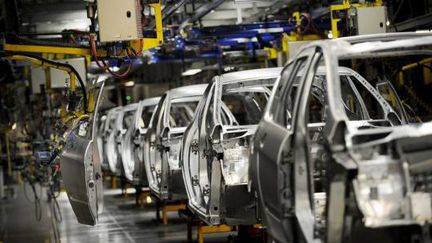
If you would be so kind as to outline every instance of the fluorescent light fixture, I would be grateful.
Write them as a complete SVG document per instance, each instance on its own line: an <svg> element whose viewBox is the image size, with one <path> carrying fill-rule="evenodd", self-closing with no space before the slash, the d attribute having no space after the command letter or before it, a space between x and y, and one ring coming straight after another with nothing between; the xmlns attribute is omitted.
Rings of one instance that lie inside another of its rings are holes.
<svg viewBox="0 0 432 243"><path fill-rule="evenodd" d="M182 76L193 76L203 71L201 70L203 69L190 69L182 73Z"/></svg>
<svg viewBox="0 0 432 243"><path fill-rule="evenodd" d="M136 84L135 83L134 81L127 81L129 82L126 82L125 81L124 86L128 87L132 87Z"/></svg>
<svg viewBox="0 0 432 243"><path fill-rule="evenodd" d="M121 69L119 67L115 66L110 68L112 69L111 70L114 72L117 72Z"/></svg>

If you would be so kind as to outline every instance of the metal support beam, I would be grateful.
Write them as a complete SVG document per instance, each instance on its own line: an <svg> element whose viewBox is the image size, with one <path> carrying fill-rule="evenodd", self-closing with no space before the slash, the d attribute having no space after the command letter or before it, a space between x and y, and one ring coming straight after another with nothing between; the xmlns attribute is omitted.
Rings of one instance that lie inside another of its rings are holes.
<svg viewBox="0 0 432 243"><path fill-rule="evenodd" d="M240 5L238 4L236 4L237 16L237 20L236 24L241 24L243 21L242 13L242 9Z"/></svg>
<svg viewBox="0 0 432 243"><path fill-rule="evenodd" d="M7 173L10 178L12 175L12 161L10 147L10 136L9 131L6 131L5 135L6 147L7 165L8 168Z"/></svg>
<svg viewBox="0 0 432 243"><path fill-rule="evenodd" d="M164 21L168 18L180 8L186 3L186 0L180 0L180 1L166 8L162 11L163 21Z"/></svg>
<svg viewBox="0 0 432 243"><path fill-rule="evenodd" d="M249 18L242 20L246 23L251 23L259 21L262 18L266 17L266 16L275 12L284 7L288 3L285 1L281 1L277 0L279 1L274 1L274 4L270 7L267 8L263 11ZM290 1L289 1L287 2L292 2Z"/></svg>
<svg viewBox="0 0 432 243"><path fill-rule="evenodd" d="M388 29L391 31L400 32L398 31L417 30L418 28L427 27L431 27L432 25L432 13L431 13L418 17L414 18L395 24L391 27Z"/></svg>
<svg viewBox="0 0 432 243"><path fill-rule="evenodd" d="M193 16L190 17L183 21L180 27L180 29L182 29L188 25L189 23L194 22L200 19L206 15L214 9L221 5L226 0L214 0L210 2L205 4L204 4L197 9L196 10Z"/></svg>
<svg viewBox="0 0 432 243"><path fill-rule="evenodd" d="M4 181L4 177L3 166L0 165L0 199L1 201L4 197L5 199L5 192Z"/></svg>
<svg viewBox="0 0 432 243"><path fill-rule="evenodd" d="M47 53L58 54L58 53L70 55L85 56L90 56L90 50L87 48L82 48L64 47L46 46L36 45L32 45L10 44L5 44L4 46L4 50L11 51L19 52L32 53Z"/></svg>

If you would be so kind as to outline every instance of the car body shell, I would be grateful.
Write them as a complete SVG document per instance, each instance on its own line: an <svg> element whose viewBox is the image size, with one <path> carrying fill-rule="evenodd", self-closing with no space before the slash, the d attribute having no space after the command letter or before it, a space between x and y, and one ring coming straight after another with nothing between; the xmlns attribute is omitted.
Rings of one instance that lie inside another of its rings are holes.
<svg viewBox="0 0 432 243"><path fill-rule="evenodd" d="M146 112L147 116L153 113L161 97L156 97L143 100L138 103L133 119L132 125L127 129L127 131L123 137L121 153L122 162L123 162L124 175L126 179L136 185L147 186L147 181L144 167L143 154L144 138L147 132L147 130L151 122L151 120L146 125L142 119L143 112Z"/></svg>
<svg viewBox="0 0 432 243"><path fill-rule="evenodd" d="M106 168L112 173L118 173L117 163L119 155L117 151L116 140L115 140L117 128L116 127L118 117L121 112L122 107L115 107L108 111L105 126L103 138L104 143L104 156L105 156L103 160Z"/></svg>
<svg viewBox="0 0 432 243"><path fill-rule="evenodd" d="M188 195L189 208L208 224L216 224L227 223L232 225L245 224L253 224L257 222L256 209L253 205L255 197L248 192L247 181L249 149L248 144L255 131L257 124L240 124L223 100L223 95L237 94L248 92L252 94L260 94L265 99L264 106L271 92L271 88L279 75L281 68L252 70L230 73L215 77L207 89L194 118L187 130L183 140L181 153L183 175ZM253 110L245 110L250 117ZM258 122L261 118L262 113L258 112ZM234 167L238 167L233 171L229 170ZM236 105L232 102L231 106Z"/></svg>
<svg viewBox="0 0 432 243"><path fill-rule="evenodd" d="M418 164L430 169L430 162L424 159L431 154L430 140L432 136L431 123L410 125L390 107L383 97L374 95L384 109L386 126L380 126L381 121L366 120L350 121L340 97L342 97L339 60L358 58L405 55L411 53L410 48L422 47L413 52L431 55L432 36L405 35L399 40L400 34L383 36L373 36L327 41L314 42L303 47L297 56L288 63L274 89L264 116L257 130L250 160L250 174L253 188L257 193L264 222L271 236L278 242L346 242L347 227L345 223L358 210L365 227L378 229L388 227L414 225L425 225L431 218L431 199L429 193L419 191L411 192L409 182ZM322 158L312 151L317 143L308 139L308 132L314 129L306 121L307 94L313 89L313 77L320 71L325 74L326 102L325 110L326 120L325 124L318 124L315 131L322 133ZM279 115L286 113L284 102L288 87L293 85L298 65L305 60L307 73L301 79L299 88L303 95L297 95L291 111L292 119L288 122ZM324 193L314 193L311 186L312 173L311 160L318 156L326 162L327 169L326 184L328 191ZM372 94L378 92L363 79L358 78ZM380 146L386 148L395 147L387 152L370 153ZM378 188L376 201L369 199L374 187ZM324 68L316 68L320 59L324 60ZM378 210L379 204L388 210ZM320 215L315 214L320 210L325 213Z"/></svg>
<svg viewBox="0 0 432 243"><path fill-rule="evenodd" d="M100 161L101 159L102 170L107 170L108 168L108 164L107 166L106 161L104 149L104 132L106 121L107 115L105 114L98 114L98 121L96 135L96 142L98 147L99 155Z"/></svg>
<svg viewBox="0 0 432 243"><path fill-rule="evenodd" d="M186 193L180 168L178 155L180 148L183 134L188 124L180 124L173 126L179 122L176 117L171 111L172 107L177 107L177 105L185 112L181 114L188 116L187 122L193 115L197 104L201 98L208 84L203 84L199 85L191 85L173 89L168 91L163 95L153 116L151 124L148 129L145 139L144 148L144 160L147 178L152 193L162 200L173 200L186 199Z"/></svg>

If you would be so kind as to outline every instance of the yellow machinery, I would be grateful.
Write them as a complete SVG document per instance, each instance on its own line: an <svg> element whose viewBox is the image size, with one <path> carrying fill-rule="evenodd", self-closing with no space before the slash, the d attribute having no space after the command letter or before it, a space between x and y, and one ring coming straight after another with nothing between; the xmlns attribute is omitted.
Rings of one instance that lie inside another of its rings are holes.
<svg viewBox="0 0 432 243"><path fill-rule="evenodd" d="M150 191L141 191L139 195L139 197L138 201L141 208L142 208L146 205L144 204L151 204L153 200L152 200Z"/></svg>
<svg viewBox="0 0 432 243"><path fill-rule="evenodd" d="M224 224L222 225L212 225L214 226L207 225L200 223L199 225L198 223L197 233L197 237L198 243L204 243L204 239L205 235L220 233L240 232L242 230L241 226L233 226ZM243 230L247 226L248 230L253 230L248 232L253 234L254 236L252 237L256 237L256 236L253 232L262 232L263 228L264 227L260 224L255 224L257 225L245 226L243 226ZM259 237L262 238L262 236Z"/></svg>
<svg viewBox="0 0 432 243"><path fill-rule="evenodd" d="M227 233L237 231L237 227L228 225L222 225L212 226L204 225L200 224L199 226L198 224L197 235L198 243L204 243L204 236L208 234L221 233Z"/></svg>
<svg viewBox="0 0 432 243"><path fill-rule="evenodd" d="M58 55L66 55L82 57L86 57L89 64L92 56L92 51L88 48L63 47L53 46L34 45L30 45L14 44L5 42L4 45L4 50L7 51L19 52L28 53L38 53L43 54L46 58L48 54ZM163 31L162 18L161 3L148 4L154 9L155 19L155 28L156 38L144 38L139 40L135 40L129 41L131 47L136 50L147 50L159 46L163 43ZM98 50L97 52L97 56L105 56L108 54L104 51ZM117 53L120 55L126 55L125 51Z"/></svg>
<svg viewBox="0 0 432 243"><path fill-rule="evenodd" d="M69 82L70 92L73 93L76 91L77 80L79 80L82 87L84 83L80 78L78 73L71 66L63 65L55 62L46 61L51 60L78 57L85 57L87 65L91 63L92 57L96 60L100 57L107 57L108 53L104 50L96 50L96 45L94 45L95 49L82 47L66 47L38 45L14 44L5 42L2 49L8 53L4 57L10 60L19 61L27 61L33 64L41 66L48 70L50 68L58 69L66 72L69 76ZM157 3L147 4L154 10L155 22L155 34L154 38L145 38L137 40L124 41L125 46L130 46L134 51L138 50L138 53L158 46L163 43L163 33L162 20L161 3ZM65 111L61 111L63 123L66 125L78 117L78 120L85 118L87 112L91 113L94 103L92 95L87 94L83 94L84 97L89 97L89 99L84 98L84 101L82 113L78 112L74 112L67 115ZM120 56L124 56L129 55L129 49L125 49L114 54ZM32 53L41 54L41 57L28 55ZM90 34L90 39L94 38L94 34ZM104 68L112 73L108 66Z"/></svg>
<svg viewBox="0 0 432 243"><path fill-rule="evenodd" d="M337 4L333 5L330 6L331 22L332 39L333 38L338 38L342 36L340 36L340 32L338 29L338 24L342 19L337 16L337 12L340 11L345 11L350 9L351 8L359 8L372 7L376 7L383 6L383 4L382 0L375 0L374 2L370 3L358 4L360 3L352 3L351 4L349 0L343 0L341 4Z"/></svg>
<svg viewBox="0 0 432 243"><path fill-rule="evenodd" d="M425 109L429 112L432 113L432 107L426 102L418 97L413 89L407 85L406 86L405 77L405 72L406 72L411 69L427 64L431 65L432 61L432 58L426 58L422 60L421 61L409 64L402 67L399 73L399 82L406 90L412 99L416 101L418 103ZM425 67L423 67L423 74L424 80L426 84L432 81L432 73L430 69ZM420 117L416 117L417 120L420 120Z"/></svg>
<svg viewBox="0 0 432 243"><path fill-rule="evenodd" d="M287 58L293 54L291 53L290 55L290 44L295 43L296 43L301 46L301 43L305 43L311 41L323 39L323 36L316 34L302 34L302 31L300 26L301 20L301 13L299 12L294 12L292 16L293 20L294 18L298 25L290 34L285 34L284 32L282 39L282 53L287 57L282 61L284 62L290 58ZM270 59L275 58L277 58L277 52L271 51L270 52Z"/></svg>
<svg viewBox="0 0 432 243"><path fill-rule="evenodd" d="M186 204L182 202L181 203L175 204L164 205L162 208L162 216L163 224L166 225L168 224L168 212L177 212L180 210L185 210L186 208Z"/></svg>
<svg viewBox="0 0 432 243"><path fill-rule="evenodd" d="M3 53L2 58L14 61L20 61L29 62L37 66L41 66L47 70L52 68L60 70L65 72L69 78L68 79L69 92L73 95L76 91L77 87L81 88L83 97L82 104L82 108L78 111L71 111L67 112L65 108L62 109L61 116L61 121L65 127L78 122L83 119L89 118L89 114L93 112L94 103L92 90L85 91L84 82L77 71L71 65L58 62L51 60L78 57L84 57L88 66L92 59L96 60L100 57L108 57L109 53L104 50L96 50L96 44L91 42L90 46L95 48L77 47L64 47L44 45L36 45L16 44L5 42L3 45ZM163 42L162 15L160 2L156 3L148 4L154 11L155 23L155 34L150 38L146 38L135 40L125 41L121 42L128 48L116 52L113 57L130 56L130 50L133 52L132 58L138 56L143 50L147 50L161 45ZM59 140L60 136L53 136L53 140L57 143L57 150L61 150L63 146ZM106 71L113 73L103 60ZM94 40L94 35L92 32L89 37ZM10 153L7 151L8 162L10 159ZM6 137L6 144L8 141L8 137ZM49 85L49 76L47 82ZM79 86L76 85L79 81ZM8 144L6 147L9 148Z"/></svg>

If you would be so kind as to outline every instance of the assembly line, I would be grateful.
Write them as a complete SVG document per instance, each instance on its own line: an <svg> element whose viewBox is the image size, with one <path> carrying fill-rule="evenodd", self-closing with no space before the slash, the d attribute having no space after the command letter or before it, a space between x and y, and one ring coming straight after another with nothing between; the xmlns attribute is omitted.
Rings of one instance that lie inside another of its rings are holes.
<svg viewBox="0 0 432 243"><path fill-rule="evenodd" d="M328 1L256 0L9 0L0 2L0 122L0 242L199 242L296 243L431 243L432 193L432 6L432 1L376 0L332 0Z"/></svg>

